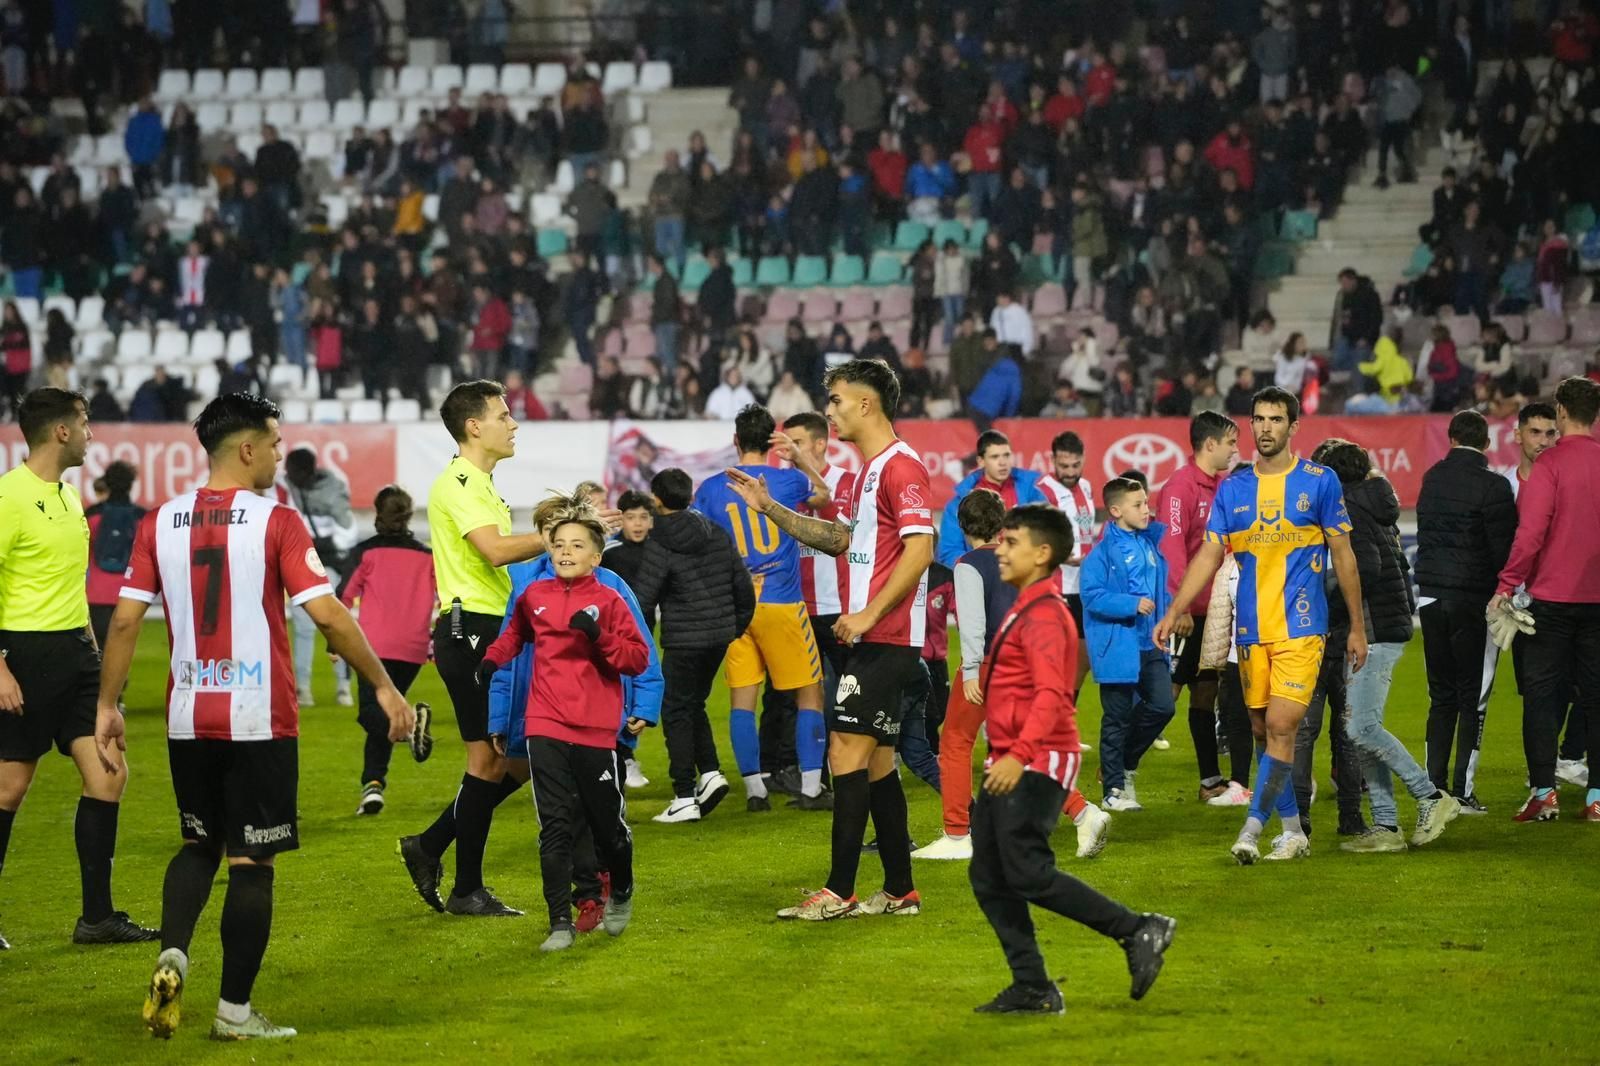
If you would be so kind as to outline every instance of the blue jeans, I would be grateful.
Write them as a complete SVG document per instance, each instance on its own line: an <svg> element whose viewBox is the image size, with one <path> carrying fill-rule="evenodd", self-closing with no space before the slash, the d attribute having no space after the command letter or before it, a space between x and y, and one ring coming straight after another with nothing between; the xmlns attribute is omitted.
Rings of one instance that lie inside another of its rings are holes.
<svg viewBox="0 0 1600 1066"><path fill-rule="evenodd" d="M943 335L944 343L947 349L952 344L957 325L963 314L965 301L965 295L946 295L942 298L943 324Z"/></svg>
<svg viewBox="0 0 1600 1066"><path fill-rule="evenodd" d="M687 252L685 244L685 224L683 218L658 218L654 224L654 243L656 252L664 262L675 262L678 269L676 273L681 274L686 258Z"/></svg>
<svg viewBox="0 0 1600 1066"><path fill-rule="evenodd" d="M1398 643L1374 643L1369 646L1368 659L1360 671L1347 677L1347 734L1359 753L1368 790L1372 823L1384 826L1397 826L1397 814L1391 773L1399 778L1414 798L1421 799L1433 794L1435 788L1426 770L1414 759L1401 742L1383 727L1385 706L1395 667L1405 647Z"/></svg>
<svg viewBox="0 0 1600 1066"><path fill-rule="evenodd" d="M293 633L292 644L297 689L302 692L311 692L317 627L303 606L295 606L290 608ZM334 668L339 690L348 690L350 682L350 670L347 662L341 658ZM329 568L328 578L335 589L339 586L339 576Z"/></svg>
<svg viewBox="0 0 1600 1066"><path fill-rule="evenodd" d="M938 760L931 747L927 734L926 712L932 687L927 662L921 661L919 670L902 694L902 721L897 750L902 760L918 778L939 793L941 780Z"/></svg>
<svg viewBox="0 0 1600 1066"><path fill-rule="evenodd" d="M1125 771L1137 770L1143 756L1174 716L1175 708L1170 669L1164 653L1154 648L1141 652L1139 680L1135 683L1100 684L1103 712L1100 736L1100 761L1105 791L1125 788Z"/></svg>
<svg viewBox="0 0 1600 1066"><path fill-rule="evenodd" d="M996 173L982 173L974 171L968 174L968 191L970 199L970 213L973 218L987 218L989 209L997 198L1001 188L1000 174Z"/></svg>
<svg viewBox="0 0 1600 1066"><path fill-rule="evenodd" d="M1355 374L1358 363L1371 360L1371 346L1363 342L1355 342L1341 334L1335 338L1332 351L1331 370Z"/></svg>
<svg viewBox="0 0 1600 1066"><path fill-rule="evenodd" d="M288 363L304 369L307 355L307 331L298 325L283 324L280 328L280 343L284 358Z"/></svg>
<svg viewBox="0 0 1600 1066"><path fill-rule="evenodd" d="M655 324L652 328L656 344L656 355L661 361L664 371L669 375L675 370L680 326L676 323Z"/></svg>
<svg viewBox="0 0 1600 1066"><path fill-rule="evenodd" d="M569 319L568 327L581 361L585 364L592 367L596 365L592 334L594 319L592 315L576 316Z"/></svg>

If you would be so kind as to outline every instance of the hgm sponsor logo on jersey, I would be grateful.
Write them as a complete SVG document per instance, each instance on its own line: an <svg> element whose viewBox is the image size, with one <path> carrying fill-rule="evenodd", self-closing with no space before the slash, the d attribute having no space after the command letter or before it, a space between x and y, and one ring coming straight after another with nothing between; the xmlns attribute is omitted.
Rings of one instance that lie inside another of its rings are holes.
<svg viewBox="0 0 1600 1066"><path fill-rule="evenodd" d="M265 688L265 668L263 662L226 659L180 660L175 671L175 688L197 692L256 690Z"/></svg>

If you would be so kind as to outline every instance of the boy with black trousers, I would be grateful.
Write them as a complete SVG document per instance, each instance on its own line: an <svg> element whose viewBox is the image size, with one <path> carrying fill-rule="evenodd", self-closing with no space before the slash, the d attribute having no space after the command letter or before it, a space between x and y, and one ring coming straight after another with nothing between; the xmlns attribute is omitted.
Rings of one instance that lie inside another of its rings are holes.
<svg viewBox="0 0 1600 1066"><path fill-rule="evenodd" d="M631 919L633 887L631 832L626 824L622 765L616 754L616 734L624 704L622 675L640 675L649 665L649 649L624 598L595 578L607 533L593 505L583 495L573 495L559 514L552 514L548 553L557 576L533 582L522 594L504 632L489 647L477 672L483 687L530 642L538 646L539 666L531 681L525 721L529 767L540 818L540 859L544 893L552 928L540 950L555 951L571 947L576 937L571 913L574 854L581 827L587 821L601 867L610 872L611 890L601 922L609 935L620 936ZM648 724L643 718L630 718L626 727L636 735ZM505 755L506 737L494 736L496 750Z"/></svg>
<svg viewBox="0 0 1600 1066"><path fill-rule="evenodd" d="M1005 517L996 550L1001 578L1019 593L995 635L982 684L989 753L985 761L983 786L972 809L973 854L968 875L978 903L1002 943L1014 982L990 1002L975 1009L980 1013L1064 1014L1061 990L1048 978L1028 908L1033 903L1117 940L1126 953L1133 999L1142 999L1158 975L1176 926L1174 918L1132 911L1057 868L1050 838L1082 762L1071 691L1076 676L1077 634L1069 609L1059 593L1058 568L1073 550L1073 533L1064 513L1043 504L1013 508Z"/></svg>

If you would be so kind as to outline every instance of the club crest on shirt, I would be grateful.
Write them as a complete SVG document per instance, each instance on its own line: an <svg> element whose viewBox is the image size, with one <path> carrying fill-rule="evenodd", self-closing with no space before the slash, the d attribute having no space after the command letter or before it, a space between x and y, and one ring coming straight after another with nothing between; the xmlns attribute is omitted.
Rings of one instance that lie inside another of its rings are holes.
<svg viewBox="0 0 1600 1066"><path fill-rule="evenodd" d="M1296 504L1296 509L1303 514L1309 512L1311 505L1310 499L1308 494L1303 492L1299 496L1298 500Z"/></svg>
<svg viewBox="0 0 1600 1066"><path fill-rule="evenodd" d="M326 569L314 547L308 547L305 553L304 560L307 567L315 574L320 577L327 577Z"/></svg>

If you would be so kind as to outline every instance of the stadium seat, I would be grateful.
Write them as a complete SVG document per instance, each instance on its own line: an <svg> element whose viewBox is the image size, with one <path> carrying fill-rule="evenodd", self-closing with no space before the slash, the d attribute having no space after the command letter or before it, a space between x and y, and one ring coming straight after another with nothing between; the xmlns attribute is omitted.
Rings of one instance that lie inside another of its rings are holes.
<svg viewBox="0 0 1600 1066"><path fill-rule="evenodd" d="M627 163L621 159L613 159L608 164L606 176L606 181L609 188L614 189L620 189L627 186Z"/></svg>
<svg viewBox="0 0 1600 1066"><path fill-rule="evenodd" d="M876 313L876 298L870 290L860 289L852 289L841 295L839 315L842 320L872 319Z"/></svg>
<svg viewBox="0 0 1600 1066"><path fill-rule="evenodd" d="M98 328L81 331L78 336L78 348L80 361L92 363L104 360L115 352L117 337L108 330Z"/></svg>
<svg viewBox="0 0 1600 1066"><path fill-rule="evenodd" d="M297 395L303 390L305 381L305 372L303 368L290 363L278 363L269 368L268 375L268 387L270 392L280 395Z"/></svg>
<svg viewBox="0 0 1600 1066"><path fill-rule="evenodd" d="M430 193L424 196L423 207L423 217L430 223L437 223L441 199L439 195Z"/></svg>
<svg viewBox="0 0 1600 1066"><path fill-rule="evenodd" d="M802 317L804 321L814 323L827 323L838 319L838 301L832 294L821 292L811 292L804 295Z"/></svg>
<svg viewBox="0 0 1600 1066"><path fill-rule="evenodd" d="M647 113L647 107L645 101L639 96L631 94L623 97L622 103L625 109L626 125L637 125L646 121Z"/></svg>
<svg viewBox="0 0 1600 1066"><path fill-rule="evenodd" d="M296 123L297 128L311 130L326 130L332 124L330 104L324 99L302 103L299 107L298 119Z"/></svg>
<svg viewBox="0 0 1600 1066"><path fill-rule="evenodd" d="M253 159L263 142L263 136L258 132L259 126L253 130L236 134L235 141L240 151L245 157Z"/></svg>
<svg viewBox="0 0 1600 1066"><path fill-rule="evenodd" d="M463 95L476 96L486 92L493 93L498 91L499 77L495 67L489 64L472 64L466 68L463 86Z"/></svg>
<svg viewBox="0 0 1600 1066"><path fill-rule="evenodd" d="M302 425L311 422L309 403L299 399L285 399L278 401L279 405L282 425Z"/></svg>
<svg viewBox="0 0 1600 1066"><path fill-rule="evenodd" d="M929 238L931 232L928 226L914 221L906 220L900 222L896 228L893 246L894 250L907 252L915 250L925 240Z"/></svg>
<svg viewBox="0 0 1600 1066"><path fill-rule="evenodd" d="M868 284L876 286L899 284L904 274L904 265L898 257L892 254L880 253L873 257L868 278Z"/></svg>
<svg viewBox="0 0 1600 1066"><path fill-rule="evenodd" d="M1051 283L1041 286L1033 295L1032 313L1035 318L1056 316L1065 314L1067 310L1067 302L1063 286L1058 283Z"/></svg>
<svg viewBox="0 0 1600 1066"><path fill-rule="evenodd" d="M149 361L153 350L153 342L150 333L142 329L126 329L118 336L116 362L123 365Z"/></svg>
<svg viewBox="0 0 1600 1066"><path fill-rule="evenodd" d="M199 101L217 101L225 95L225 76L222 70L211 68L203 68L194 72L190 95L191 99Z"/></svg>
<svg viewBox="0 0 1600 1066"><path fill-rule="evenodd" d="M430 88L429 69L424 67L408 65L400 69L395 89L395 95L406 98L417 97L429 95Z"/></svg>
<svg viewBox="0 0 1600 1066"><path fill-rule="evenodd" d="M347 421L354 423L372 424L382 422L384 414L383 403L376 399L361 399L350 403L347 413Z"/></svg>
<svg viewBox="0 0 1600 1066"><path fill-rule="evenodd" d="M767 302L763 316L766 321L782 323L799 316L801 310L799 297L792 292L784 290L780 290L773 293Z"/></svg>
<svg viewBox="0 0 1600 1066"><path fill-rule="evenodd" d="M119 373L118 396L126 403L139 386L152 378L153 374L153 365L148 363L139 363L122 367Z"/></svg>
<svg viewBox="0 0 1600 1066"><path fill-rule="evenodd" d="M195 110L196 120L202 130L224 130L228 128L229 114L228 105L220 101L215 96L208 98L204 98Z"/></svg>
<svg viewBox="0 0 1600 1066"><path fill-rule="evenodd" d="M401 122L399 102L392 98L375 98L369 106L367 111L366 122L369 132L387 129L393 131ZM396 136L397 141L402 138Z"/></svg>
<svg viewBox="0 0 1600 1066"><path fill-rule="evenodd" d="M241 101L230 105L230 127L237 133L258 132L263 122L263 108L260 103L253 101Z"/></svg>
<svg viewBox="0 0 1600 1066"><path fill-rule="evenodd" d="M40 314L42 318L47 318L51 310L60 310L69 324L76 320L76 301L70 296L58 294L45 297L40 308Z"/></svg>
<svg viewBox="0 0 1600 1066"><path fill-rule="evenodd" d="M558 164L552 188L557 193L564 196L570 193L575 186L575 177L571 160L563 159Z"/></svg>
<svg viewBox="0 0 1600 1066"><path fill-rule="evenodd" d="M733 283L736 288L747 288L754 285L754 268L751 260L741 256L730 257L729 263L733 274Z"/></svg>
<svg viewBox="0 0 1600 1066"><path fill-rule="evenodd" d="M1408 279L1419 277L1425 273L1431 264L1434 257L1431 247L1426 244L1419 244L1413 251L1409 262L1403 271L1403 276Z"/></svg>
<svg viewBox="0 0 1600 1066"><path fill-rule="evenodd" d="M553 226L563 218L561 198L551 193L535 193L530 199L529 205L533 224L537 227Z"/></svg>
<svg viewBox="0 0 1600 1066"><path fill-rule="evenodd" d="M222 376L215 366L200 366L195 369L192 376L192 388L201 398L207 400L218 395Z"/></svg>
<svg viewBox="0 0 1600 1066"><path fill-rule="evenodd" d="M1524 345L1530 348L1549 348L1563 343L1567 336L1567 321L1559 314L1539 309L1535 309L1528 312L1528 334Z"/></svg>
<svg viewBox="0 0 1600 1066"><path fill-rule="evenodd" d="M22 319L31 329L37 327L40 323L42 314L40 300L34 297L15 297L15 301Z"/></svg>
<svg viewBox="0 0 1600 1066"><path fill-rule="evenodd" d="M318 399L312 404L309 421L316 424L341 423L345 421L345 405L343 401L336 399Z"/></svg>
<svg viewBox="0 0 1600 1066"><path fill-rule="evenodd" d="M624 338L622 330L614 328L606 328L598 336L600 354L621 359L624 352Z"/></svg>
<svg viewBox="0 0 1600 1066"><path fill-rule="evenodd" d="M264 121L278 128L281 132L297 128L298 112L297 104L291 100L284 99L272 101L265 106Z"/></svg>
<svg viewBox="0 0 1600 1066"><path fill-rule="evenodd" d="M206 328L195 332L189 347L192 357L197 360L211 361L224 356L227 350L227 338L220 329Z"/></svg>
<svg viewBox="0 0 1600 1066"><path fill-rule="evenodd" d="M446 96L451 89L463 87L464 77L462 68L448 64L439 66L433 68L430 81L430 89L433 95L440 97Z"/></svg>
<svg viewBox="0 0 1600 1066"><path fill-rule="evenodd" d="M156 335L153 355L156 362L168 365L187 360L190 352L190 337L179 329L160 330Z"/></svg>
<svg viewBox="0 0 1600 1066"><path fill-rule="evenodd" d="M567 76L566 67L560 63L540 63L535 70L533 83L531 89L531 95L538 97L555 96L565 87Z"/></svg>
<svg viewBox="0 0 1600 1066"><path fill-rule="evenodd" d="M1575 309L1569 316L1570 334L1569 343L1587 349L1600 344L1600 308L1592 304Z"/></svg>
<svg viewBox="0 0 1600 1066"><path fill-rule="evenodd" d="M1515 344L1523 343L1527 335L1527 321L1522 315L1504 315L1498 317L1494 320L1505 330L1507 340Z"/></svg>
<svg viewBox="0 0 1600 1066"><path fill-rule="evenodd" d="M1574 243L1596 225L1596 210L1590 203L1577 203L1568 208L1564 220L1564 232L1573 237Z"/></svg>
<svg viewBox="0 0 1600 1066"><path fill-rule="evenodd" d="M897 285L880 291L878 295L878 317L885 321L909 318L912 308L912 291L909 286Z"/></svg>
<svg viewBox="0 0 1600 1066"><path fill-rule="evenodd" d="M348 133L357 127L365 125L365 103L357 97L339 101L334 109L331 124L333 129L342 133Z"/></svg>
<svg viewBox="0 0 1600 1066"><path fill-rule="evenodd" d="M265 68L261 73L259 85L256 95L261 100L274 100L290 97L293 91L293 74L286 68Z"/></svg>
<svg viewBox="0 0 1600 1066"><path fill-rule="evenodd" d="M642 64L639 70L635 91L641 93L655 93L672 88L672 70L669 63L662 61L650 61Z"/></svg>
<svg viewBox="0 0 1600 1066"><path fill-rule="evenodd" d="M332 162L338 157L337 142L333 133L325 130L317 130L307 133L303 155L307 161L318 160Z"/></svg>
<svg viewBox="0 0 1600 1066"><path fill-rule="evenodd" d="M568 254L568 238L565 232L559 229L538 229L537 234L537 251L539 256L548 259L555 256Z"/></svg>
<svg viewBox="0 0 1600 1066"><path fill-rule="evenodd" d="M1469 314L1465 315L1440 315L1440 322L1449 332L1451 338L1459 349L1478 344L1480 337L1480 324L1476 315Z"/></svg>
<svg viewBox="0 0 1600 1066"><path fill-rule="evenodd" d="M1314 212L1301 210L1292 210L1284 213L1281 236L1286 240L1303 241L1316 239L1318 231L1318 218Z"/></svg>
<svg viewBox="0 0 1600 1066"><path fill-rule="evenodd" d="M954 240L958 246L963 244L966 239L966 226L958 220L941 220L934 227L931 235L936 247L942 249L947 240Z"/></svg>
<svg viewBox="0 0 1600 1066"><path fill-rule="evenodd" d="M301 67L294 75L292 95L296 100L310 100L325 98L326 86L324 72L321 67Z"/></svg>
<svg viewBox="0 0 1600 1066"><path fill-rule="evenodd" d="M104 326L105 299L97 295L85 296L78 304L73 321L77 331L98 330Z"/></svg>
<svg viewBox="0 0 1600 1066"><path fill-rule="evenodd" d="M389 401L384 410L384 421L391 423L414 423L422 420L421 404L415 399L402 398Z"/></svg>
<svg viewBox="0 0 1600 1066"><path fill-rule="evenodd" d="M254 98L258 93L258 78L255 70L247 67L236 67L227 72L223 95L230 100L236 101Z"/></svg>
<svg viewBox="0 0 1600 1066"><path fill-rule="evenodd" d="M835 287L847 287L862 284L866 278L865 264L860 256L846 254L835 257L828 283Z"/></svg>
<svg viewBox="0 0 1600 1066"><path fill-rule="evenodd" d="M824 285L827 279L828 263L824 256L803 255L796 258L790 285L797 288L806 288Z"/></svg>
<svg viewBox="0 0 1600 1066"><path fill-rule="evenodd" d="M790 278L790 270L788 260L780 256L762 257L757 266L755 280L755 284L759 286L781 286L787 284Z"/></svg>
<svg viewBox="0 0 1600 1066"><path fill-rule="evenodd" d="M636 159L650 154L653 144L653 136L648 126L636 125L628 128L625 137L625 155L630 159Z"/></svg>
<svg viewBox="0 0 1600 1066"><path fill-rule="evenodd" d="M1270 242L1262 245L1256 261L1254 275L1257 280L1270 281L1293 274L1295 266L1294 255L1290 245L1280 242Z"/></svg>
<svg viewBox="0 0 1600 1066"><path fill-rule="evenodd" d="M604 95L609 96L631 90L637 82L637 70L630 61L614 61L606 64L602 82L601 90Z"/></svg>
<svg viewBox="0 0 1600 1066"><path fill-rule="evenodd" d="M409 99L402 102L401 122L402 132L408 132L415 129L423 120L424 114L431 111L430 101L423 99Z"/></svg>
<svg viewBox="0 0 1600 1066"><path fill-rule="evenodd" d="M164 108L169 105L191 97L191 83L188 71L181 69L162 70L154 96L155 101Z"/></svg>
<svg viewBox="0 0 1600 1066"><path fill-rule="evenodd" d="M530 93L533 85L533 69L528 63L508 64L500 71L499 91L509 96L514 96Z"/></svg>

